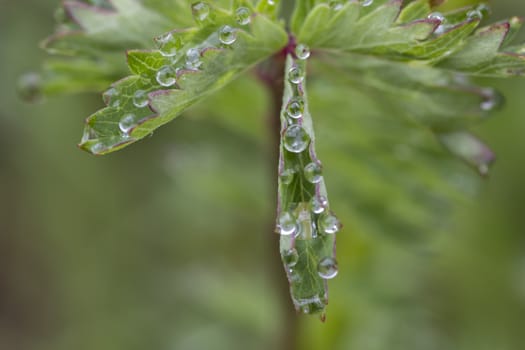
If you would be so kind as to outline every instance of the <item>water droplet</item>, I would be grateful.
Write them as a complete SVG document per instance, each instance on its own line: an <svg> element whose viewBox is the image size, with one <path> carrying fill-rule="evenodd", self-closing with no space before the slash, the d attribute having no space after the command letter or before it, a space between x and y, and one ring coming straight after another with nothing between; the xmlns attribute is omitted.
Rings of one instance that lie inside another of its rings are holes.
<svg viewBox="0 0 525 350"><path fill-rule="evenodd" d="M298 44L295 49L295 53L298 59L305 60L309 58L311 54L310 48L307 45L303 44Z"/></svg>
<svg viewBox="0 0 525 350"><path fill-rule="evenodd" d="M480 104L480 108L484 111L489 111L493 110L501 105L502 103L503 98L502 97L498 92L493 89L488 88L490 89L483 89L482 92L483 100Z"/></svg>
<svg viewBox="0 0 525 350"><path fill-rule="evenodd" d="M284 136L284 147L290 152L295 153L299 153L304 151L308 147L310 140L310 138L306 131L301 126L297 125L292 125L286 129Z"/></svg>
<svg viewBox="0 0 525 350"><path fill-rule="evenodd" d="M126 136L128 136L130 131L136 126L135 115L133 114L127 114L123 116L119 122L119 128L122 133Z"/></svg>
<svg viewBox="0 0 525 350"><path fill-rule="evenodd" d="M316 162L312 162L312 163L307 164L304 169L304 175L307 181L308 181L315 184L321 182L322 178L322 168L320 164Z"/></svg>
<svg viewBox="0 0 525 350"><path fill-rule="evenodd" d="M328 204L328 201L326 197L321 195L317 196L317 195L313 197L312 198L310 203L312 212L316 214L320 214L320 213L324 212Z"/></svg>
<svg viewBox="0 0 525 350"><path fill-rule="evenodd" d="M275 4L275 0L267 0L267 4L271 6L274 6Z"/></svg>
<svg viewBox="0 0 525 350"><path fill-rule="evenodd" d="M156 75L156 79L158 83L162 86L167 87L174 85L176 82L176 72L174 68L170 66L162 66L158 71Z"/></svg>
<svg viewBox="0 0 525 350"><path fill-rule="evenodd" d="M489 5L485 3L482 3L478 5L476 9L482 14L482 17L487 17L490 15L491 11L490 5Z"/></svg>
<svg viewBox="0 0 525 350"><path fill-rule="evenodd" d="M300 97L293 97L289 102L287 106L286 111L288 116L294 119L298 119L302 117L303 116L304 108L304 100Z"/></svg>
<svg viewBox="0 0 525 350"><path fill-rule="evenodd" d="M296 221L294 217L291 213L287 212L283 212L279 215L278 222L278 229L280 234L283 235L290 235L294 234L297 230L297 225Z"/></svg>
<svg viewBox="0 0 525 350"><path fill-rule="evenodd" d="M229 45L233 44L236 40L237 36L236 31L235 29L228 25L223 25L219 31L219 39L221 43L225 45Z"/></svg>
<svg viewBox="0 0 525 350"><path fill-rule="evenodd" d="M477 9L475 9L468 12L467 13L467 19L470 20L479 20L483 19L483 15L482 12Z"/></svg>
<svg viewBox="0 0 525 350"><path fill-rule="evenodd" d="M200 59L200 53L199 49L195 48L190 48L186 53L186 68L194 70L198 69L202 64L202 62Z"/></svg>
<svg viewBox="0 0 525 350"><path fill-rule="evenodd" d="M320 261L317 268L318 268L318 273L321 278L326 279L331 279L335 277L338 273L338 268L337 261L334 259L330 257L325 257L320 260Z"/></svg>
<svg viewBox="0 0 525 350"><path fill-rule="evenodd" d="M287 267L293 267L298 263L299 259L299 255L296 249L295 248L291 248L291 249L285 251L281 254L283 262Z"/></svg>
<svg viewBox="0 0 525 350"><path fill-rule="evenodd" d="M429 19L434 20L438 20L443 23L445 20L445 16L440 12L432 12L426 17Z"/></svg>
<svg viewBox="0 0 525 350"><path fill-rule="evenodd" d="M207 20L210 14L211 9L208 3L203 1L199 1L197 2L192 4L191 6L192 12L194 19L197 23L201 23Z"/></svg>
<svg viewBox="0 0 525 350"><path fill-rule="evenodd" d="M287 185L291 184L293 180L295 175L295 171L292 169L286 169L282 171L279 177L282 184Z"/></svg>
<svg viewBox="0 0 525 350"><path fill-rule="evenodd" d="M299 67L292 67L289 71L289 81L294 84L300 84L304 79L304 77L302 69Z"/></svg>
<svg viewBox="0 0 525 350"><path fill-rule="evenodd" d="M341 226L341 225L337 217L332 214L328 213L323 213L325 214L321 214L318 220L318 224L319 228L323 233L328 234L334 234L340 230Z"/></svg>
<svg viewBox="0 0 525 350"><path fill-rule="evenodd" d="M235 13L235 16L236 20L239 25L246 25L250 23L251 21L251 13L249 9L245 7L238 7Z"/></svg>
<svg viewBox="0 0 525 350"><path fill-rule="evenodd" d="M90 147L90 151L94 154L99 154L104 151L105 148L103 144L101 143L96 143L91 146Z"/></svg>
<svg viewBox="0 0 525 350"><path fill-rule="evenodd" d="M111 107L115 107L115 108L119 107L120 103L119 97L119 93L116 88L110 88L104 92L102 96L105 104Z"/></svg>
<svg viewBox="0 0 525 350"><path fill-rule="evenodd" d="M361 0L361 6L366 7L371 6L373 4L374 0Z"/></svg>
<svg viewBox="0 0 525 350"><path fill-rule="evenodd" d="M38 101L42 95L41 87L42 83L41 76L36 73L27 73L19 78L17 88L19 96L26 101L33 102Z"/></svg>
<svg viewBox="0 0 525 350"><path fill-rule="evenodd" d="M143 108L147 106L148 104L148 94L146 91L142 90L137 90L134 95L133 100L133 104L138 108Z"/></svg>
<svg viewBox="0 0 525 350"><path fill-rule="evenodd" d="M180 38L175 38L172 33L168 33L156 39L159 51L163 56L167 57L171 57L176 56L178 51L182 45Z"/></svg>
<svg viewBox="0 0 525 350"><path fill-rule="evenodd" d="M342 5L341 1L330 1L329 5L332 10L337 11L341 10L343 7L343 3Z"/></svg>

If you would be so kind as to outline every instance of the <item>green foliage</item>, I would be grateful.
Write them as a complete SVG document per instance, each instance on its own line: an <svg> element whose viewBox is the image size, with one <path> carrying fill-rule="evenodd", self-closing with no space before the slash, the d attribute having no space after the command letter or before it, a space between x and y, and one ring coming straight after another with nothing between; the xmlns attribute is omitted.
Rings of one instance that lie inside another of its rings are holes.
<svg viewBox="0 0 525 350"><path fill-rule="evenodd" d="M263 66L275 67L286 58L282 109L277 230L281 233L281 254L290 283L292 298L297 309L307 313L322 313L327 303L326 281L337 273L334 233L340 228L339 222L331 213L324 181L315 149L314 123L306 93L306 60L310 55L318 59L310 69L327 83L318 91L329 92L324 103L341 103L341 91L348 91L356 103L377 103L385 115L376 119L341 112L318 119L327 134L318 143L330 150L331 167L345 176L336 187L361 206L353 207L355 227L379 231L390 230L405 236L416 237L429 229L429 223L442 220L443 207L462 198L458 191L457 179L465 174L437 144L441 145L485 175L494 156L484 144L465 130L500 105L501 99L495 90L471 84L470 77L505 77L525 74L525 46L512 46L512 39L523 22L516 18L479 28L489 10L485 4L442 14L433 11L427 0L416 0L404 5L402 0L348 1L297 1L288 24L280 18L279 1L227 1L197 2L178 0L113 0L90 5L76 1L66 1L57 33L43 44L50 53L61 55L44 64L42 86L43 94L99 90L127 74L121 53L127 49L127 68L131 74L115 83L104 94L105 107L88 118L80 147L94 154L106 154L122 148L151 134L155 129L179 116L189 107L224 87L241 73L272 57ZM392 211L379 210L387 204ZM152 48L154 36L158 49Z"/></svg>

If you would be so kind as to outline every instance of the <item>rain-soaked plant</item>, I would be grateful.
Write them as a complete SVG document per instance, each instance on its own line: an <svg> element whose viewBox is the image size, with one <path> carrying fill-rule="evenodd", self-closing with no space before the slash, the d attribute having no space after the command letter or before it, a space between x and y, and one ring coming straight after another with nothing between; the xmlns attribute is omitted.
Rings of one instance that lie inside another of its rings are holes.
<svg viewBox="0 0 525 350"><path fill-rule="evenodd" d="M282 102L282 108L271 117L279 120L278 194L276 230L280 235L280 251L295 308L303 313L323 315L328 301L327 281L338 274L334 239L343 226L330 206L321 161L316 154L315 121L311 114L307 92L307 76L330 81L324 88L326 103L342 103L346 89L358 90L384 108L384 118L378 120L349 110L342 114L318 116L327 130L319 143L335 143L328 167L348 169L337 188L342 189L353 207L355 227L372 226L377 221L404 235L420 232L441 221L441 210L463 190L464 176L447 154L443 154L437 143L485 175L495 156L484 144L466 130L469 125L484 118L500 104L501 99L493 89L474 85L470 77L504 77L522 75L525 71L525 46L512 46L512 40L523 21L517 17L490 25L479 25L489 13L489 7L483 4L445 13L436 12L437 1L367 0L330 1L226 0L193 1L181 0L66 0L57 12L57 32L42 44L53 57L46 61L40 75L26 75L21 80L21 92L27 98L64 93L105 90L103 97L106 107L87 118L80 148L96 155L108 154L142 139L212 93L223 88L240 74L255 68L253 76L269 87L276 103ZM330 89L337 90L343 98L334 97ZM127 68L123 63L123 51L127 54ZM371 211L371 207L387 209Z"/></svg>

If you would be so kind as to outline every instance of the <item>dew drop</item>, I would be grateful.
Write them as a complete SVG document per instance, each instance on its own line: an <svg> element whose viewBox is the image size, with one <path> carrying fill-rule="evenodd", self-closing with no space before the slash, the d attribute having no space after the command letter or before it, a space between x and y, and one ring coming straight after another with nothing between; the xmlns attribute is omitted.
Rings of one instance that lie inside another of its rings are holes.
<svg viewBox="0 0 525 350"><path fill-rule="evenodd" d="M334 259L330 257L325 257L320 260L320 261L317 267L319 276L324 279L331 279L335 277L338 273L338 268L337 261Z"/></svg>
<svg viewBox="0 0 525 350"><path fill-rule="evenodd" d="M320 214L320 213L324 212L328 204L328 201L326 197L321 195L317 196L317 195L313 197L312 198L310 203L312 212L316 214Z"/></svg>
<svg viewBox="0 0 525 350"><path fill-rule="evenodd" d="M236 40L237 37L236 30L232 27L228 25L225 25L220 28L219 33L219 39L221 43L225 45L229 45L233 44Z"/></svg>
<svg viewBox="0 0 525 350"><path fill-rule="evenodd" d="M480 108L484 111L490 111L495 109L501 105L502 103L502 98L500 94L493 89L484 89L482 92L483 97L483 101L480 104Z"/></svg>
<svg viewBox="0 0 525 350"><path fill-rule="evenodd" d="M343 3L342 5L341 1L330 1L329 5L332 10L337 11L341 10L343 7Z"/></svg>
<svg viewBox="0 0 525 350"><path fill-rule="evenodd" d="M279 233L282 235L290 235L294 234L297 230L297 225L296 221L294 217L291 213L287 212L282 212L279 216L278 221L278 225Z"/></svg>
<svg viewBox="0 0 525 350"><path fill-rule="evenodd" d="M148 104L148 95L146 91L142 90L137 90L134 95L133 98L133 103L135 107L139 108L143 108L147 106Z"/></svg>
<svg viewBox="0 0 525 350"><path fill-rule="evenodd" d="M291 184L295 176L295 171L292 169L286 169L282 171L279 177L282 184L287 185Z"/></svg>
<svg viewBox="0 0 525 350"><path fill-rule="evenodd" d="M200 58L200 53L199 49L195 48L191 48L187 50L186 55L186 68L193 70L195 70L199 68L202 64L202 62Z"/></svg>
<svg viewBox="0 0 525 350"><path fill-rule="evenodd" d="M128 136L130 131L136 126L135 115L133 114L127 114L123 116L119 122L119 128L122 133L126 136Z"/></svg>
<svg viewBox="0 0 525 350"><path fill-rule="evenodd" d="M374 0L361 0L361 6L366 7L371 6L373 4Z"/></svg>
<svg viewBox="0 0 525 350"><path fill-rule="evenodd" d="M480 12L483 17L486 17L490 15L491 11L490 5L489 5L485 3L482 3L478 5L476 9Z"/></svg>
<svg viewBox="0 0 525 350"><path fill-rule="evenodd" d="M289 71L289 81L294 84L300 84L304 79L304 77L302 69L299 67L292 67Z"/></svg>
<svg viewBox="0 0 525 350"><path fill-rule="evenodd" d="M167 87L174 85L176 82L176 72L174 68L170 66L163 66L157 71L156 78L157 82L162 86Z"/></svg>
<svg viewBox="0 0 525 350"><path fill-rule="evenodd" d="M443 23L445 21L445 17L442 13L438 12L433 12L427 16L428 19L433 20L438 20Z"/></svg>
<svg viewBox="0 0 525 350"><path fill-rule="evenodd" d="M467 19L472 20L479 20L483 19L483 15L482 12L477 9L475 9L468 12L467 13Z"/></svg>
<svg viewBox="0 0 525 350"><path fill-rule="evenodd" d="M168 33L156 39L158 48L160 53L165 57L171 57L176 56L178 51L182 45L179 38L175 38L172 33Z"/></svg>
<svg viewBox="0 0 525 350"><path fill-rule="evenodd" d="M301 126L297 125L292 125L286 129L284 136L284 147L290 152L295 153L299 153L304 151L308 147L310 140L310 138L306 131Z"/></svg>
<svg viewBox="0 0 525 350"><path fill-rule="evenodd" d="M304 108L304 100L300 97L293 97L289 102L286 109L286 112L288 116L294 119L298 119L302 117L303 116Z"/></svg>
<svg viewBox="0 0 525 350"><path fill-rule="evenodd" d="M103 144L101 143L95 143L90 147L90 151L94 154L100 154L104 149L105 148Z"/></svg>
<svg viewBox="0 0 525 350"><path fill-rule="evenodd" d="M267 0L267 4L271 6L274 6L275 4L275 0Z"/></svg>
<svg viewBox="0 0 525 350"><path fill-rule="evenodd" d="M328 234L334 234L340 230L341 226L341 225L337 217L332 214L328 213L325 213L319 216L318 223L319 228L323 233Z"/></svg>
<svg viewBox="0 0 525 350"><path fill-rule="evenodd" d="M305 60L309 58L311 54L310 48L307 45L303 44L298 44L295 49L295 53L298 59Z"/></svg>
<svg viewBox="0 0 525 350"><path fill-rule="evenodd" d="M192 12L194 19L197 23L201 23L207 20L210 14L211 9L208 3L203 1L199 1L194 3L191 5Z"/></svg>
<svg viewBox="0 0 525 350"><path fill-rule="evenodd" d="M298 263L299 259L299 255L296 249L292 248L283 252L282 253L282 259L284 264L288 267L293 267Z"/></svg>
<svg viewBox="0 0 525 350"><path fill-rule="evenodd" d="M41 76L36 73L27 73L21 77L18 81L17 89L20 97L26 101L30 102L34 102L39 100L42 95L41 87L42 83Z"/></svg>
<svg viewBox="0 0 525 350"><path fill-rule="evenodd" d="M321 182L322 178L322 168L320 164L316 162L312 162L308 164L307 164L304 169L304 175L307 181L308 181L315 184Z"/></svg>
<svg viewBox="0 0 525 350"><path fill-rule="evenodd" d="M246 25L250 23L251 21L251 14L250 10L246 7L238 7L235 13L236 22L240 25Z"/></svg>

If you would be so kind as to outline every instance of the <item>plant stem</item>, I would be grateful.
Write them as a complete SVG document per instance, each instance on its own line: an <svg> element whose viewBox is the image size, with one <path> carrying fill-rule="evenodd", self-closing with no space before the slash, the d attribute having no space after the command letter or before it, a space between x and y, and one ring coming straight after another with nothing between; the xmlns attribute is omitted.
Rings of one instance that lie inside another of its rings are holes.
<svg viewBox="0 0 525 350"><path fill-rule="evenodd" d="M258 71L259 78L264 83L268 90L270 99L270 107L269 114L267 118L270 136L269 157L269 166L272 184L273 202L277 204L277 182L280 140L280 117L282 101L283 100L285 59L289 49L287 46L283 51L275 55L269 60L261 65ZM282 315L284 325L277 344L277 349L288 350L296 349L297 344L298 320L297 315L292 304L289 292L289 285L281 260L279 245L279 236L273 233L275 229L275 215L269 218L269 230L271 237L268 241L268 258L271 277L280 296Z"/></svg>

